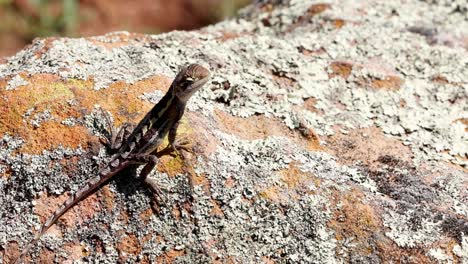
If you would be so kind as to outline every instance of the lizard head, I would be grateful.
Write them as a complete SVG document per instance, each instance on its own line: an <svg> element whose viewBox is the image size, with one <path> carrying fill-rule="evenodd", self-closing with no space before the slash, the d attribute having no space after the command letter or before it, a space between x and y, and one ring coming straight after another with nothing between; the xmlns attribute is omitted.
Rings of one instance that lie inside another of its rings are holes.
<svg viewBox="0 0 468 264"><path fill-rule="evenodd" d="M197 91L208 81L210 77L210 73L208 69L198 64L190 64L190 65L183 67L179 73L176 77L173 83L175 96L177 96L182 102L187 102L193 94Z"/></svg>

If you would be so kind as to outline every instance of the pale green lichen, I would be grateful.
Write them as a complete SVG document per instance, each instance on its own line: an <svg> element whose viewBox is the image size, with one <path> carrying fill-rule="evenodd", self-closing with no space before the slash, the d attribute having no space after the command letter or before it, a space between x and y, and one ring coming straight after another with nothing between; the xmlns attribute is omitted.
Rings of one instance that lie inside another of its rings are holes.
<svg viewBox="0 0 468 264"><path fill-rule="evenodd" d="M467 137L464 124L455 120L467 118L466 100L467 96L468 57L465 50L446 35L467 35L466 13L454 12L451 4L439 0L431 4L422 1L378 1L369 3L330 1L331 7L318 15L307 17L307 10L315 1L282 1L270 14L247 8L240 18L205 28L203 32L176 32L148 37L148 41L130 39L126 45L109 48L97 45L92 41L121 42L122 32L89 39L55 39L44 48L46 40L38 40L0 66L0 78L9 78L24 72L28 74L51 73L68 80L93 80L95 89L100 90L120 81L130 84L158 74L174 77L179 67L190 62L201 62L212 70L212 81L189 102L188 110L203 114L213 136L221 142L210 157L198 156L195 172L209 180L209 194L198 185L190 198L190 185L185 175L170 177L166 173L152 172L166 195L158 213L145 222L138 216L148 209L154 197L132 177L122 177L109 185L117 204L110 211L102 212L76 229L64 231L62 239L48 234L31 253L35 256L44 245L65 257L64 243L79 239L90 254L79 261L114 263L120 259L115 245L124 231L133 234L141 241L151 235L138 256L129 256L129 262L141 261L145 256L151 261L173 249L186 252L176 261L189 263L210 262L213 255L223 260L230 255L240 262L260 262L265 255L279 262L345 262L337 252L339 244L327 223L332 218L331 191L346 192L352 187L363 190L365 198L380 206L387 236L401 248L430 247L448 233L443 223L455 223L455 236L463 238L452 248L455 255L466 262L467 241L463 225L450 219L452 213L468 216L466 193L459 188L466 185L464 173L455 173L436 162L427 165L438 173L433 185L427 185L423 174L397 163L398 169L387 168L371 171L363 166L349 167L341 165L329 154L309 152L284 137L269 137L265 139L249 141L218 131L213 116L214 109L242 117L258 115L279 119L292 129L304 124L321 136L332 135L338 125L338 133L347 133L356 129L377 126L385 133L411 147L415 164L435 160L450 161L466 167ZM109 158L103 148L92 157L83 151L60 148L37 155L12 155L25 140L4 135L0 148L0 161L11 173L11 178L0 178L0 203L5 210L0 219L0 239L2 246L14 240L23 245L39 221L31 209L31 201L42 191L58 194L77 189ZM310 184L306 189L322 193L303 193L298 200L275 203L259 195L267 187L284 187L278 172L288 167L294 161L300 169L320 179L321 185ZM389 73L401 79L402 85L392 90L375 90L367 84L374 79L384 79ZM102 133L103 119L96 109L80 121L95 135ZM348 79L331 76L330 64L337 61L348 61L354 66ZM73 177L65 177L59 161L71 156L78 160ZM433 35L423 36L409 28L420 25L420 21L433 30L426 30ZM310 98L315 99L315 112L302 108L301 103ZM139 99L155 103L161 94L141 94ZM92 250L96 237L103 243L105 255ZM427 254L437 258L444 258L448 254L434 247ZM215 200L223 213L222 217L210 215ZM339 30L329 23L334 18L343 19L345 24ZM186 203L191 205L190 211L182 209L179 217L173 215L172 208L185 208ZM233 188L226 188L225 180L231 177L237 182ZM433 210L434 203L450 208L448 212ZM433 82L434 75L444 76L448 83ZM234 38L222 39L224 32L240 34ZM348 246L339 249L347 255L352 248L351 241ZM65 101L76 104L72 94L68 92ZM6 192L7 184L19 186L17 190ZM375 252L361 258L379 259ZM444 45L444 38L451 41L453 48ZM388 182L388 176L396 176L397 182ZM128 223L118 217L129 214ZM56 84L57 92L64 92L60 84ZM217 242L211 248L205 245L210 241Z"/></svg>

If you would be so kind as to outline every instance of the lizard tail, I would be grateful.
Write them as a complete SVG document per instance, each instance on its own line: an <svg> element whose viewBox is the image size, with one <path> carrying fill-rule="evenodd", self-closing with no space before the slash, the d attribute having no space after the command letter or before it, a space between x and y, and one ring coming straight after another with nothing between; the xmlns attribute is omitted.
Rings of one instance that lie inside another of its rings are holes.
<svg viewBox="0 0 468 264"><path fill-rule="evenodd" d="M14 263L17 264L21 263L23 259L27 254L32 247L49 228L65 213L72 207L79 202L84 199L98 188L105 182L118 172L120 168L114 168L110 166L107 166L96 176L89 180L85 186L77 192L72 194L47 220L42 226L40 230L29 243L28 243Z"/></svg>
<svg viewBox="0 0 468 264"><path fill-rule="evenodd" d="M32 247L37 241L41 237L41 233L37 233L34 237L27 245L23 250L19 256L15 261L14 264L21 264L23 259Z"/></svg>

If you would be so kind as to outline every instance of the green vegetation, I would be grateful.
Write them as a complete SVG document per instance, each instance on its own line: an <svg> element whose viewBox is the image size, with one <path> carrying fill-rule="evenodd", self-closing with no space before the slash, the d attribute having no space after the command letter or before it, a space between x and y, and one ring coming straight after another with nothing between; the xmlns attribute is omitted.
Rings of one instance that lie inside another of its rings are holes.
<svg viewBox="0 0 468 264"><path fill-rule="evenodd" d="M218 13L217 21L224 19L224 18L234 16L239 9L247 5L251 2L253 2L250 0L225 0L221 1L220 6L221 6Z"/></svg>
<svg viewBox="0 0 468 264"><path fill-rule="evenodd" d="M76 28L78 21L78 5L76 0L62 0L61 7L61 12L56 15L52 15L49 9L52 1L48 0L30 0L35 6L39 11L37 17L29 17L29 23L31 27L33 35L43 37L43 36L60 35L72 36L75 32L74 29Z"/></svg>
<svg viewBox="0 0 468 264"><path fill-rule="evenodd" d="M37 37L62 36L79 36L83 31L83 25L85 34L102 34L102 32L117 30L124 30L157 34L165 30L156 24L151 24L151 16L135 21L125 17L115 19L115 11L120 8L111 2L104 5L97 0L89 1L86 5L77 0L0 0L0 57L19 49ZM193 0L190 5L194 16L193 25L185 24L184 28L191 28L213 23L235 15L238 9L250 3L252 0L220 0L216 1L206 0ZM142 12L143 8L136 8L136 12ZM109 6L114 11L107 14ZM159 17L155 17L155 22L162 19ZM166 28L174 28L170 25L166 24ZM184 8L182 1L178 4ZM129 8L123 4L122 9ZM178 26L176 21L173 26ZM135 1L136 6L139 1ZM109 22L107 24L101 21Z"/></svg>
<svg viewBox="0 0 468 264"><path fill-rule="evenodd" d="M0 34L16 33L22 36L24 40L29 41L36 37L43 37L55 35L61 35L70 36L74 34L78 21L78 1L74 0L50 1L52 0L30 0L25 2L29 5L22 6L11 0L0 0L0 14L4 18L3 25L0 29Z"/></svg>

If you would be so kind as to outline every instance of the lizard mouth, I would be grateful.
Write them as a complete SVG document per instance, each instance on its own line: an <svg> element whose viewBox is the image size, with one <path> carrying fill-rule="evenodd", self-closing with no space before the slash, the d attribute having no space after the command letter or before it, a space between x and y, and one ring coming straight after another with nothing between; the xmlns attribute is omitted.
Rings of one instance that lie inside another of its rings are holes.
<svg viewBox="0 0 468 264"><path fill-rule="evenodd" d="M207 83L210 78L210 74L207 75L207 76L201 79L194 82L191 86L191 90L194 89L196 90L203 86L203 85Z"/></svg>
<svg viewBox="0 0 468 264"><path fill-rule="evenodd" d="M192 95L197 91L205 84L207 83L210 78L210 74L205 75L202 79L200 79L195 81L191 84L183 91L176 95L178 96L180 100L185 101L185 102L189 100Z"/></svg>

